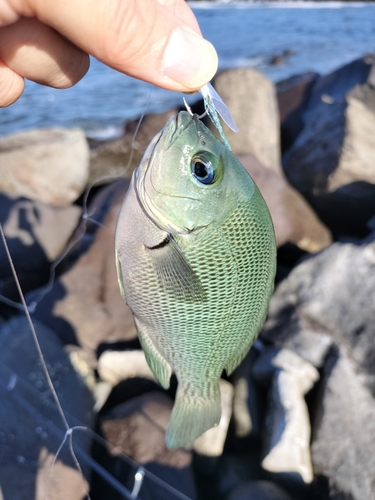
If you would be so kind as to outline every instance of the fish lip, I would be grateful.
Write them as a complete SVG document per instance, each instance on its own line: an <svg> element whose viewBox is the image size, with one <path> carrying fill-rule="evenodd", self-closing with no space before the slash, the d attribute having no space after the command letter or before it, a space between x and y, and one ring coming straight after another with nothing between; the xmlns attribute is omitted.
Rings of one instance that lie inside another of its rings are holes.
<svg viewBox="0 0 375 500"><path fill-rule="evenodd" d="M186 131L189 126L196 122L195 117L198 115L191 115L185 111L181 111L177 115L169 120L162 131L163 141L165 141L166 149L169 149L179 137L183 133Z"/></svg>

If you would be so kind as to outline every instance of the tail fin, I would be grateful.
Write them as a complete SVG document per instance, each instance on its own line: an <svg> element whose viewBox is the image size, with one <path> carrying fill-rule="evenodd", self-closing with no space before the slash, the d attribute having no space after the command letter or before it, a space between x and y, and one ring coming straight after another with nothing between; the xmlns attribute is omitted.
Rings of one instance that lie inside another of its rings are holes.
<svg viewBox="0 0 375 500"><path fill-rule="evenodd" d="M166 434L166 444L168 448L176 448L188 445L193 444L194 440L211 427L218 425L221 417L221 406L219 384L219 379L212 382L205 382L203 387L188 390L180 383L178 387L175 403L169 422Z"/></svg>

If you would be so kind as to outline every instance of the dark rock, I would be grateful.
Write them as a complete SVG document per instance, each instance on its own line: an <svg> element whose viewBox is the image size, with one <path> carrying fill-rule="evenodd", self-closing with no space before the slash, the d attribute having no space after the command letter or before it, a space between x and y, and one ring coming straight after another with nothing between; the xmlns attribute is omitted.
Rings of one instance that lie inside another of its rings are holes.
<svg viewBox="0 0 375 500"><path fill-rule="evenodd" d="M346 238L344 237L364 238L369 232L369 221L375 214L375 185L367 182L356 182L343 186L329 193L325 193L317 196L307 195L307 199L319 217L331 231L335 239Z"/></svg>
<svg viewBox="0 0 375 500"><path fill-rule="evenodd" d="M227 499L228 500L292 500L292 498L281 488L275 484L267 481L249 481L251 482L244 483L231 492Z"/></svg>
<svg viewBox="0 0 375 500"><path fill-rule="evenodd" d="M269 316L261 337L279 345L284 345L295 351L316 366L321 366L331 341L347 347L365 377L370 388L375 395L375 374L374 363L375 355L374 334L375 296L375 243L372 241L362 245L346 244L335 244L320 253L301 262L278 287L271 301Z"/></svg>
<svg viewBox="0 0 375 500"><path fill-rule="evenodd" d="M85 188L88 176L89 158L89 149L83 130L76 128L72 129L53 128L20 132L0 139L0 190L19 196L23 196L46 203L63 206L69 205L78 198Z"/></svg>
<svg viewBox="0 0 375 500"><path fill-rule="evenodd" d="M29 500L31 496L41 500L47 496L53 500L63 498L81 500L85 493L84 482L80 474L76 469L66 444L63 448L51 473L52 461L64 437L65 429L47 383L27 320L23 317L17 317L5 324L0 331L0 489L3 500ZM76 373L54 332L35 321L35 329L58 397L70 426L80 425L90 427L92 420L93 399L80 376ZM80 450L87 452L90 446L89 434L81 431L75 431L72 437L77 454L80 458ZM88 480L88 468L81 462L83 470Z"/></svg>
<svg viewBox="0 0 375 500"><path fill-rule="evenodd" d="M128 181L119 181L107 187L99 194L105 206L105 214L102 224L95 233L94 240L87 250L83 242L84 252L69 270L60 276L54 283L49 293L36 293L34 317L50 327L57 333L64 344L77 344L84 348L89 356L94 366L96 362L96 350L102 342L112 342L134 338L136 333L131 313L121 297L118 285L115 265L114 250L114 233L119 210L128 186ZM95 220L96 213L92 216Z"/></svg>
<svg viewBox="0 0 375 500"><path fill-rule="evenodd" d="M276 55L272 56L271 61L270 59L270 64L273 65L281 65L285 64L285 59L283 55L277 54L279 55Z"/></svg>
<svg viewBox="0 0 375 500"><path fill-rule="evenodd" d="M323 371L322 379L321 394L313 429L312 450L312 455L315 473L328 478L330 487L330 498L338 500L348 499L355 500L375 500L375 402L370 392L363 384L355 366L345 353L345 349L334 348L331 352Z"/></svg>
<svg viewBox="0 0 375 500"><path fill-rule="evenodd" d="M258 388L252 375L252 371L254 363L257 357L257 350L252 348L238 367L233 374L234 395L233 404L233 419L235 427L235 435L240 438L248 436L259 436L261 431L261 422L260 417L261 413L260 406L260 401Z"/></svg>
<svg viewBox="0 0 375 500"><path fill-rule="evenodd" d="M167 450L165 443L165 432L173 405L173 401L166 395L159 392L154 392L137 397L115 408L101 418L100 423L101 431L108 444L107 456L96 457L102 465L131 490L134 480L134 473L130 472L127 463L122 460L122 454L129 456L148 471L158 477L158 482L151 478L145 482L140 491L139 495L142 500L175 500L176 496L173 489L169 491L159 480L164 481L177 490L191 498L195 497L195 490L191 467L192 455L190 451L183 449ZM100 490L105 487L97 477L95 483L95 494L92 499L107 497L104 493L100 497ZM109 498L123 498L115 495Z"/></svg>
<svg viewBox="0 0 375 500"><path fill-rule="evenodd" d="M359 181L375 183L375 170L373 160L375 156L375 97L374 77L375 71L375 56L367 56L341 68L319 80L314 87L304 117L304 127L291 148L285 154L283 158L284 171L292 185L302 192L317 195L333 191L342 186Z"/></svg>
<svg viewBox="0 0 375 500"><path fill-rule="evenodd" d="M308 72L303 74L293 76L288 79L278 83L276 86L281 126L281 150L283 154L294 142L296 138L303 128L304 124L303 116L309 100L313 86L319 78L319 74L314 72Z"/></svg>
<svg viewBox="0 0 375 500"><path fill-rule="evenodd" d="M95 182L97 184L111 182L116 176L121 177L130 177L134 169L138 166L145 151L154 136L161 131L170 117L177 115L177 110L173 109L164 113L146 115L143 119L137 131L139 120L133 120L127 123L125 128L124 135L117 139L101 144L92 150L90 154L90 171L88 183L90 185ZM101 177L109 177L104 179Z"/></svg>
<svg viewBox="0 0 375 500"><path fill-rule="evenodd" d="M32 289L40 286L48 280L52 262L62 253L79 221L81 214L81 210L78 206L62 207L53 206L24 198L16 198L0 192L0 218L11 256L13 260L22 289L25 293ZM0 248L0 294L11 300L19 302L19 296L4 246L1 241Z"/></svg>
<svg viewBox="0 0 375 500"><path fill-rule="evenodd" d="M264 165L276 171L281 173L279 120L275 89L271 81L252 68L240 68L222 71L214 78L214 85L218 93L229 108L235 122L239 129L239 133L234 133L223 123L223 129L235 155L251 153Z"/></svg>
<svg viewBox="0 0 375 500"><path fill-rule="evenodd" d="M274 225L277 245L280 246L287 242L291 242L297 245L304 250L311 252L316 252L327 246L331 243L331 238L329 232L319 220L300 194L289 185L284 178L276 172L264 166L251 154L237 156L239 160L255 181L263 196L271 213Z"/></svg>

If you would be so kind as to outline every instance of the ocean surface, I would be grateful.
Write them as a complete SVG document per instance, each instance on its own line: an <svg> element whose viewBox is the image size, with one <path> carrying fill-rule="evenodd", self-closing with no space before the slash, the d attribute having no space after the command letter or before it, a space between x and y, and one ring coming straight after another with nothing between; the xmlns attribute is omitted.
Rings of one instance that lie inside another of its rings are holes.
<svg viewBox="0 0 375 500"><path fill-rule="evenodd" d="M328 2L260 3L216 4L192 1L191 5L198 19L204 36L213 43L219 54L220 68L244 66L254 67L276 82L302 72L312 70L324 74L367 53L375 52L375 4ZM159 89L121 74L92 59L90 71L81 82L71 89L57 90L27 82L24 94L14 105L0 110L0 136L26 129L55 126L82 126L88 137L103 139L113 138L121 134L124 122L137 117L146 112L160 112L182 103L182 94ZM276 65L271 63L272 57L284 54L284 64Z"/></svg>

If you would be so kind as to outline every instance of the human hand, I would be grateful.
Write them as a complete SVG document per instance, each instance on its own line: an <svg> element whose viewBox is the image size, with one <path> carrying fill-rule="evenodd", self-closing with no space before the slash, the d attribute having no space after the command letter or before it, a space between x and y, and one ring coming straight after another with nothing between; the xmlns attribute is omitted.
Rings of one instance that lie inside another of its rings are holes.
<svg viewBox="0 0 375 500"><path fill-rule="evenodd" d="M78 82L89 69L89 53L111 67L126 74L170 90L189 92L197 90L212 78L217 68L217 54L212 45L202 38L196 18L184 0L0 0L0 107L8 106L19 98L24 88L24 78L56 88L67 88Z"/></svg>

